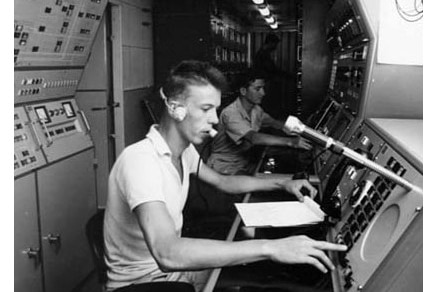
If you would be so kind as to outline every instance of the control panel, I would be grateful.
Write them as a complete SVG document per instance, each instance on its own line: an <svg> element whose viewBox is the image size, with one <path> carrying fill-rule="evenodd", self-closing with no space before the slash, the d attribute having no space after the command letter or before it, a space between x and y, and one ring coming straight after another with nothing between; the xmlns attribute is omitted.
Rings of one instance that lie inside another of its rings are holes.
<svg viewBox="0 0 437 292"><path fill-rule="evenodd" d="M358 44L369 41L369 36L364 22L357 7L355 5L355 1L347 0L340 0L335 2L328 15L327 20L326 28L327 42L331 49L336 52L341 50L350 48Z"/></svg>
<svg viewBox="0 0 437 292"><path fill-rule="evenodd" d="M343 161L335 167L324 193L324 200L321 206L330 217L329 222L333 228L329 231L330 240L348 245L348 252L340 253L337 260L338 264L337 269L340 291L359 291L363 289L373 274L384 260L389 257L389 253L399 240L401 236L408 236L405 232L418 214L423 210L423 194L411 191L372 171L361 168L356 164ZM381 136L365 124L363 124L349 142L348 147L352 149L356 149L373 161L412 183L420 187L422 186L422 173L406 160L400 151L394 148Z"/></svg>
<svg viewBox="0 0 437 292"><path fill-rule="evenodd" d="M90 128L83 111L79 110L74 99L69 98L61 100L26 105L25 108L30 119L31 123L35 124L35 131L36 137L41 144L48 162L51 162L80 151L92 146L92 141L90 135Z"/></svg>
<svg viewBox="0 0 437 292"><path fill-rule="evenodd" d="M82 73L82 69L72 69L68 70L64 69L65 70L37 70L15 71L14 78L14 91L15 89L14 100L15 103L23 103L36 101L46 99L70 96L74 95L76 90Z"/></svg>
<svg viewBox="0 0 437 292"><path fill-rule="evenodd" d="M345 105L347 110L354 115L357 115L362 97L362 93L364 86L367 64L366 60L368 52L368 44L362 44L347 50L345 50L335 55L334 56L331 71L331 76L329 86L330 93L337 101Z"/></svg>
<svg viewBox="0 0 437 292"><path fill-rule="evenodd" d="M35 124L30 121L23 107L16 107L14 110L14 176L22 174L31 170L42 166L47 163L42 151L42 144L35 135L35 131L34 130Z"/></svg>
<svg viewBox="0 0 437 292"><path fill-rule="evenodd" d="M327 98L329 102L319 115L319 119L314 128L319 132L336 140L342 140L344 136L350 129L355 119L355 117L346 110L344 105L331 98ZM318 158L315 162L318 173L321 178L325 178L332 164L328 161L338 158L329 151L316 149Z"/></svg>
<svg viewBox="0 0 437 292"><path fill-rule="evenodd" d="M332 64L327 95L319 111L313 117L311 123L316 130L346 144L356 132L362 118L362 109L365 102L370 71L370 46L372 42L366 23L357 1L345 0L338 0L333 5L327 16L326 26L327 42L332 52ZM331 176L332 171L336 168L347 167L349 161L341 160L339 156L328 151L319 153L315 166L323 188L326 187Z"/></svg>
<svg viewBox="0 0 437 292"><path fill-rule="evenodd" d="M18 0L14 2L14 63L15 67L44 66L85 66L93 40L108 0Z"/></svg>
<svg viewBox="0 0 437 292"><path fill-rule="evenodd" d="M319 175L324 193L322 207L326 214L333 218L340 219L344 215L346 202L352 202L356 199L357 195L363 188L369 187L361 178L366 170L360 165L345 157L339 157L336 162L332 163L329 168L324 169L323 176ZM359 153L364 157L371 160L376 158L382 147L387 145L382 138L368 128L366 124L362 123L346 144L347 147Z"/></svg>

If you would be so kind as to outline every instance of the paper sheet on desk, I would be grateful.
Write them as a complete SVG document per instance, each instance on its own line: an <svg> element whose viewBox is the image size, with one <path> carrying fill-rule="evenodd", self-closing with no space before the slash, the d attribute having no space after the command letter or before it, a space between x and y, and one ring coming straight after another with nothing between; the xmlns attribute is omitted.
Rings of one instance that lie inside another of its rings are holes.
<svg viewBox="0 0 437 292"><path fill-rule="evenodd" d="M277 202L249 203L235 203L236 207L245 225L249 227L269 227L267 226L275 227L298 226L318 223L324 220L325 213L320 208L320 206L309 197L304 197L304 202L295 201Z"/></svg>

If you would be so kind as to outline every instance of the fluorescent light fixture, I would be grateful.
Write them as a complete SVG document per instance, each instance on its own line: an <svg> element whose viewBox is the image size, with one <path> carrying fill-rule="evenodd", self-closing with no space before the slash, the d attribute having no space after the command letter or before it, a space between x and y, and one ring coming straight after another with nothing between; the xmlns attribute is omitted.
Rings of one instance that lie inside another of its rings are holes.
<svg viewBox="0 0 437 292"><path fill-rule="evenodd" d="M268 16L270 15L270 11L268 7L269 6L265 6L263 7L259 7L258 9L262 16Z"/></svg>
<svg viewBox="0 0 437 292"><path fill-rule="evenodd" d="M259 5L263 4L264 2L264 0L252 0L253 3Z"/></svg>
<svg viewBox="0 0 437 292"><path fill-rule="evenodd" d="M274 23L275 21L274 17L272 16L268 16L270 17L265 18L266 22L270 24Z"/></svg>
<svg viewBox="0 0 437 292"><path fill-rule="evenodd" d="M276 22L272 23L274 24L270 24L270 27L273 29L277 29L278 27L278 23Z"/></svg>

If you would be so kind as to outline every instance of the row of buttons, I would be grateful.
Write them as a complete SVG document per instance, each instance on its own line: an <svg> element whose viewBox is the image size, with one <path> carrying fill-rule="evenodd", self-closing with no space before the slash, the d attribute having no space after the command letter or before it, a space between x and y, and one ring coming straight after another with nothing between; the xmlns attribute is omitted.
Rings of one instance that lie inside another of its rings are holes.
<svg viewBox="0 0 437 292"><path fill-rule="evenodd" d="M62 114L60 115L64 114L64 109L62 108L58 109L49 110L49 115L50 117L57 116L60 114Z"/></svg>
<svg viewBox="0 0 437 292"><path fill-rule="evenodd" d="M67 87L74 86L78 85L78 80L60 80L56 81L50 81L43 84L44 89L45 88L62 87Z"/></svg>
<svg viewBox="0 0 437 292"><path fill-rule="evenodd" d="M61 127L48 132L48 135L46 132L45 135L46 137L50 136L51 137L58 135L59 135L70 132L76 130L76 126L75 125L71 125L64 128Z"/></svg>
<svg viewBox="0 0 437 292"><path fill-rule="evenodd" d="M26 140L27 140L27 135L25 134L20 135L14 136L14 143L20 142Z"/></svg>
<svg viewBox="0 0 437 292"><path fill-rule="evenodd" d="M22 96L38 94L40 93L40 88L31 88L27 89L20 89L17 93L18 96Z"/></svg>
<svg viewBox="0 0 437 292"><path fill-rule="evenodd" d="M21 164L24 166L26 166L26 165L31 163L36 162L36 157L34 156L32 156L26 159L21 160ZM15 169L15 166L14 167Z"/></svg>
<svg viewBox="0 0 437 292"><path fill-rule="evenodd" d="M51 81L47 82L43 83L44 81L44 78L31 78L27 79L23 79L21 83L22 85L26 85L43 84L43 88L61 87L65 87L74 86L78 85L78 80L63 80Z"/></svg>
<svg viewBox="0 0 437 292"><path fill-rule="evenodd" d="M42 84L44 80L44 78L23 78L21 84L24 85L29 85L38 84Z"/></svg>

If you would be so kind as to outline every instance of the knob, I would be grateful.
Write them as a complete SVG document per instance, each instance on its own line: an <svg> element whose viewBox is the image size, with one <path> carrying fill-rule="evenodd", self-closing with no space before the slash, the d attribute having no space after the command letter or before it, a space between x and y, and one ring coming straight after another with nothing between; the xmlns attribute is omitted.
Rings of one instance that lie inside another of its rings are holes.
<svg viewBox="0 0 437 292"><path fill-rule="evenodd" d="M50 232L47 236L43 237L43 239L48 241L50 245L51 244L59 244L61 239L60 235L58 234L50 234Z"/></svg>
<svg viewBox="0 0 437 292"><path fill-rule="evenodd" d="M26 254L29 258L39 259L40 251L40 249L38 248L28 248L24 250L23 249L22 254Z"/></svg>

